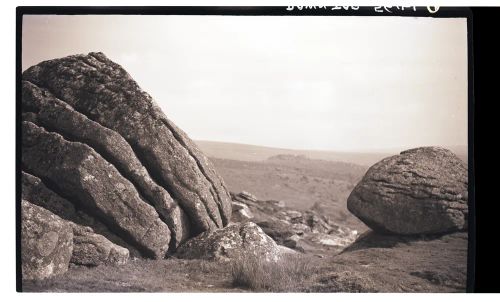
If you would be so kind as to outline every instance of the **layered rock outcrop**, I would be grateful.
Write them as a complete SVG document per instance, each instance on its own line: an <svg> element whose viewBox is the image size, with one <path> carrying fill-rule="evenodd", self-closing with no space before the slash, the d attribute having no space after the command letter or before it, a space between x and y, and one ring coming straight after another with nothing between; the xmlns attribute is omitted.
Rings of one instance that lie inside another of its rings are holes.
<svg viewBox="0 0 500 302"><path fill-rule="evenodd" d="M371 167L349 196L347 206L350 211L375 231L405 235L445 233L467 229L468 201L468 177L466 164L448 150L436 147L423 147L405 151L398 155L384 159Z"/></svg>
<svg viewBox="0 0 500 302"><path fill-rule="evenodd" d="M53 132L49 132L33 123L24 121L22 125L22 163L32 172L61 192L65 192L69 200L75 201L89 212L93 213L113 229L115 229L147 255L157 258L162 258L168 249L170 240L170 231L166 224L162 222L154 208L142 200L132 184L118 172L116 168L104 159L90 147L81 143L68 141L58 134Z"/></svg>
<svg viewBox="0 0 500 302"><path fill-rule="evenodd" d="M45 208L67 221L74 234L74 250L71 262L88 265L98 265L104 263L123 263L131 255L139 254L153 258L164 258L168 252L173 252L183 242L201 233L218 229L227 225L231 216L231 199L222 179L215 171L212 165L183 131L176 127L164 114L147 93L143 91L124 69L101 53L88 53L43 62L28 69L22 74L22 194L29 202Z"/></svg>
<svg viewBox="0 0 500 302"><path fill-rule="evenodd" d="M79 243L91 240L95 243L96 247L96 251L105 251L109 249L105 246L112 246L117 250L123 248L127 250L126 254L137 257L141 255L135 247L127 243L111 231L102 223L98 220L77 209L74 204L47 188L43 182L38 178L23 171L21 179L22 199L26 200L32 203L50 211L54 214L69 222L74 234L73 238L74 252L80 250ZM105 263L120 264L124 262L123 258L110 258ZM97 259L104 259L109 258L107 254L97 255ZM72 256L72 263L83 264L76 259L81 258ZM98 265L101 261L94 261L94 263L87 263L90 265ZM99 235L101 240L93 240L91 239ZM83 236L89 239L77 240ZM113 259L119 260L113 263ZM94 259L96 255L94 252Z"/></svg>

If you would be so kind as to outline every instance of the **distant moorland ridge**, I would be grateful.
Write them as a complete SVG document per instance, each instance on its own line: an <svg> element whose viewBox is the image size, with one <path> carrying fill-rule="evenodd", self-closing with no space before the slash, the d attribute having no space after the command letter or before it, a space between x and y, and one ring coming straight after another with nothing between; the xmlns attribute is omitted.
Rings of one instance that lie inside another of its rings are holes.
<svg viewBox="0 0 500 302"><path fill-rule="evenodd" d="M378 152L354 152L334 151L312 150L299 150L261 146L246 144L198 140L194 141L202 151L208 156L218 158L245 161L262 161L277 155L302 155L312 159L319 159L323 160L347 162L366 166L370 166L388 156L397 154L401 151L409 148L401 148L401 150L391 149L385 150ZM467 146L442 146L452 151L463 161L467 162Z"/></svg>

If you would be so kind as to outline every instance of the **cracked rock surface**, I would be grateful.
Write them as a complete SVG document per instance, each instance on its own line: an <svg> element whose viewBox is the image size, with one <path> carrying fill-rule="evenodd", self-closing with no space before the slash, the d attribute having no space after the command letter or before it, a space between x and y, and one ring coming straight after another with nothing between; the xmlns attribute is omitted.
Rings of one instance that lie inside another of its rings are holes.
<svg viewBox="0 0 500 302"><path fill-rule="evenodd" d="M104 244L125 248L129 253L135 257L141 256L139 251L131 245L126 243L125 241L111 231L111 230L98 220L90 216L81 210L77 209L73 203L58 195L47 187L39 178L23 171L21 179L22 193L22 199L26 200L33 204L44 208L56 215L69 222L73 229L75 235L80 231L74 229L84 229L89 236L99 235L107 239L100 241ZM77 236L74 236L74 246L78 245ZM101 254L100 258L106 257ZM77 247L73 250L79 249Z"/></svg>
<svg viewBox="0 0 500 302"><path fill-rule="evenodd" d="M467 165L449 150L437 147L422 147L401 152L401 154L384 159L371 167L363 178L354 189L347 200L347 206L350 211L371 228L375 231L406 235L448 233L467 229L468 201L468 182Z"/></svg>
<svg viewBox="0 0 500 302"><path fill-rule="evenodd" d="M103 53L90 53L86 55L77 55L43 62L30 68L23 73L23 80L44 90L96 123L117 133L129 144L142 164L157 183L166 189L171 196L188 215L194 235L225 226L230 219L231 211L230 197L221 178L215 171L212 165L182 130L176 127L165 115L148 94L144 92L123 68L110 60Z"/></svg>
<svg viewBox="0 0 500 302"><path fill-rule="evenodd" d="M24 71L22 77L22 195L30 202L46 209L70 223L75 235L75 247L72 258L74 263L93 265L104 263L123 263L130 256L142 256L158 259L174 252L181 243L206 231L210 232L226 226L231 218L231 199L222 179L216 172L212 164L184 132L171 122L147 93L143 91L125 70L101 53L90 53L86 55L76 55L42 62Z"/></svg>
<svg viewBox="0 0 500 302"><path fill-rule="evenodd" d="M176 254L177 257L187 259L199 259L225 261L234 260L240 260L250 256L254 256L271 261L276 261L280 258L282 249L274 242L274 240L264 233L261 228L251 221L244 223L237 223L213 232L207 232L189 240L180 246Z"/></svg>
<svg viewBox="0 0 500 302"><path fill-rule="evenodd" d="M21 201L21 222L22 279L44 279L48 277L62 274L67 271L73 249L73 233L70 224L56 215L45 209L32 204L25 200Z"/></svg>

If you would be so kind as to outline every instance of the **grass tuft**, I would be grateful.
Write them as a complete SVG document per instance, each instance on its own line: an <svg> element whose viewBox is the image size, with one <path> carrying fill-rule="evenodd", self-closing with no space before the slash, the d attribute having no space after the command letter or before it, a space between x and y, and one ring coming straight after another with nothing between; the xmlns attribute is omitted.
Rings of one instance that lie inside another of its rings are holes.
<svg viewBox="0 0 500 302"><path fill-rule="evenodd" d="M244 288L259 292L299 292L304 290L304 281L308 279L315 271L314 267L307 258L295 255L284 257L275 263L254 257L248 257L232 263L231 267L232 285L235 287Z"/></svg>

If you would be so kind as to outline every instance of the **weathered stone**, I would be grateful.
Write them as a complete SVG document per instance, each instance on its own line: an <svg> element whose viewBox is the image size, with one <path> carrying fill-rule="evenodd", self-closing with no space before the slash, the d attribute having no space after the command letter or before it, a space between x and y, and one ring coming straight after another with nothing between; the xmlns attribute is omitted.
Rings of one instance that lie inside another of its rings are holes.
<svg viewBox="0 0 500 302"><path fill-rule="evenodd" d="M289 222L277 219L271 219L257 222L257 225L268 235L279 244L281 244L289 237L297 233L293 232L292 226Z"/></svg>
<svg viewBox="0 0 500 302"><path fill-rule="evenodd" d="M277 207L282 208L286 207L286 203L284 201L280 200L279 201L277 200L267 200L267 203L269 203Z"/></svg>
<svg viewBox="0 0 500 302"><path fill-rule="evenodd" d="M74 221L79 219L77 212L73 204L47 188L39 178L23 171L21 173L21 191L22 199L29 200L31 203L46 209L66 220Z"/></svg>
<svg viewBox="0 0 500 302"><path fill-rule="evenodd" d="M253 195L248 192L244 191L243 191L236 195L240 198L254 202L256 202L258 199Z"/></svg>
<svg viewBox="0 0 500 302"><path fill-rule="evenodd" d="M22 104L24 109L36 112L36 120L38 125L61 134L74 140L84 143L91 147L119 170L121 174L134 184L145 200L152 204L171 230L175 248L181 242L189 237L189 222L184 212L164 188L156 184L151 178L147 170L141 163L128 143L120 134L89 119L84 115L76 111L69 105L58 99L45 89L40 88L29 82L23 80L23 93Z"/></svg>
<svg viewBox="0 0 500 302"><path fill-rule="evenodd" d="M73 249L73 233L70 224L49 211L32 204L25 200L21 200L21 245L22 279L43 279L48 277L65 273L67 271L70 259Z"/></svg>
<svg viewBox="0 0 500 302"><path fill-rule="evenodd" d="M243 203L237 202L233 202L232 209L233 207L232 220L232 221L237 222L245 222L254 217L251 211L247 205Z"/></svg>
<svg viewBox="0 0 500 302"><path fill-rule="evenodd" d="M356 239L358 235L357 231L338 225L322 214L314 208L304 212L292 209L285 206L276 201L268 201L260 200L252 201L243 198L238 194L231 193L233 200L233 222L249 221L254 222L269 236L279 245L288 247L300 252L311 254L338 253ZM238 212L248 207L254 217L247 219L243 219L239 217ZM251 195L249 192L242 195Z"/></svg>
<svg viewBox="0 0 500 302"><path fill-rule="evenodd" d="M406 235L419 234L445 233L467 229L468 199L468 177L466 164L451 152L445 149L436 147L424 147L405 151L398 155L387 158L372 166L350 194L347 203L348 209L372 229L381 232L386 232Z"/></svg>
<svg viewBox="0 0 500 302"><path fill-rule="evenodd" d="M71 263L90 266L97 266L103 264L113 264L120 265L126 263L129 258L129 253L128 249L122 247L114 244L103 236L95 233L91 228L82 226L72 223L71 224L74 236L73 239L73 244L74 246L71 258Z"/></svg>
<svg viewBox="0 0 500 302"><path fill-rule="evenodd" d="M311 230L309 226L302 223L295 223L291 225L291 228L295 234L297 234L301 235L308 232L311 232Z"/></svg>
<svg viewBox="0 0 500 302"><path fill-rule="evenodd" d="M322 217L313 211L307 211L304 216L305 216L305 222L310 228L312 233L327 233L331 231L335 226L333 223L329 222L323 217Z"/></svg>
<svg viewBox="0 0 500 302"><path fill-rule="evenodd" d="M301 239L299 235L295 234L289 237L284 240L283 245L287 247L292 248L292 249L297 247L298 243L300 240Z"/></svg>
<svg viewBox="0 0 500 302"><path fill-rule="evenodd" d="M186 212L192 227L192 233L196 234L225 226L229 222L231 214L231 202L223 181L215 171L212 165L188 137L167 118L148 94L141 90L137 84L123 68L110 60L101 53L91 53L87 55L78 55L43 62L26 70L22 79L50 92L58 99L70 105L72 109L84 115L101 126L114 131L126 140L153 180L170 194L172 198Z"/></svg>
<svg viewBox="0 0 500 302"><path fill-rule="evenodd" d="M232 207L233 212L244 209L248 209L248 206L246 204L239 202L233 202Z"/></svg>
<svg viewBox="0 0 500 302"><path fill-rule="evenodd" d="M349 234L351 236L341 236L328 234L316 233L311 233L308 237L307 239L320 244L334 247L343 248L348 246L353 243L356 239L357 237L357 233L353 233Z"/></svg>
<svg viewBox="0 0 500 302"><path fill-rule="evenodd" d="M65 192L70 199L97 216L109 226L134 243L147 255L156 258L163 258L169 246L170 234L168 227L160 219L154 208L142 200L134 186L117 171L115 167L105 160L91 148L82 143L68 141L60 135L46 130L30 122L23 121L22 126L22 165L48 183L59 192Z"/></svg>
<svg viewBox="0 0 500 302"><path fill-rule="evenodd" d="M114 244L125 248L129 250L130 254L136 257L140 256L140 252L134 247L126 242L121 238L111 231L101 222L94 217L92 217L85 213L76 209L73 203L60 196L45 186L45 184L37 177L23 171L22 172L21 182L22 186L22 199L28 200L33 204L37 205L46 209L65 220L70 221L72 226L76 225L90 229L98 235L101 235L108 239ZM77 244L74 239L74 245L78 245Z"/></svg>
<svg viewBox="0 0 500 302"><path fill-rule="evenodd" d="M268 261L277 261L281 256L280 249L277 244L258 227L255 223L249 222L242 224L234 224L212 232L207 232L189 240L178 248L176 256L180 258L193 259L219 260L224 261L235 259L240 259L251 256L255 256Z"/></svg>
<svg viewBox="0 0 500 302"><path fill-rule="evenodd" d="M302 223L303 221L303 215L301 212L294 210L288 210L284 212L285 217L286 215L287 220L293 223Z"/></svg>

